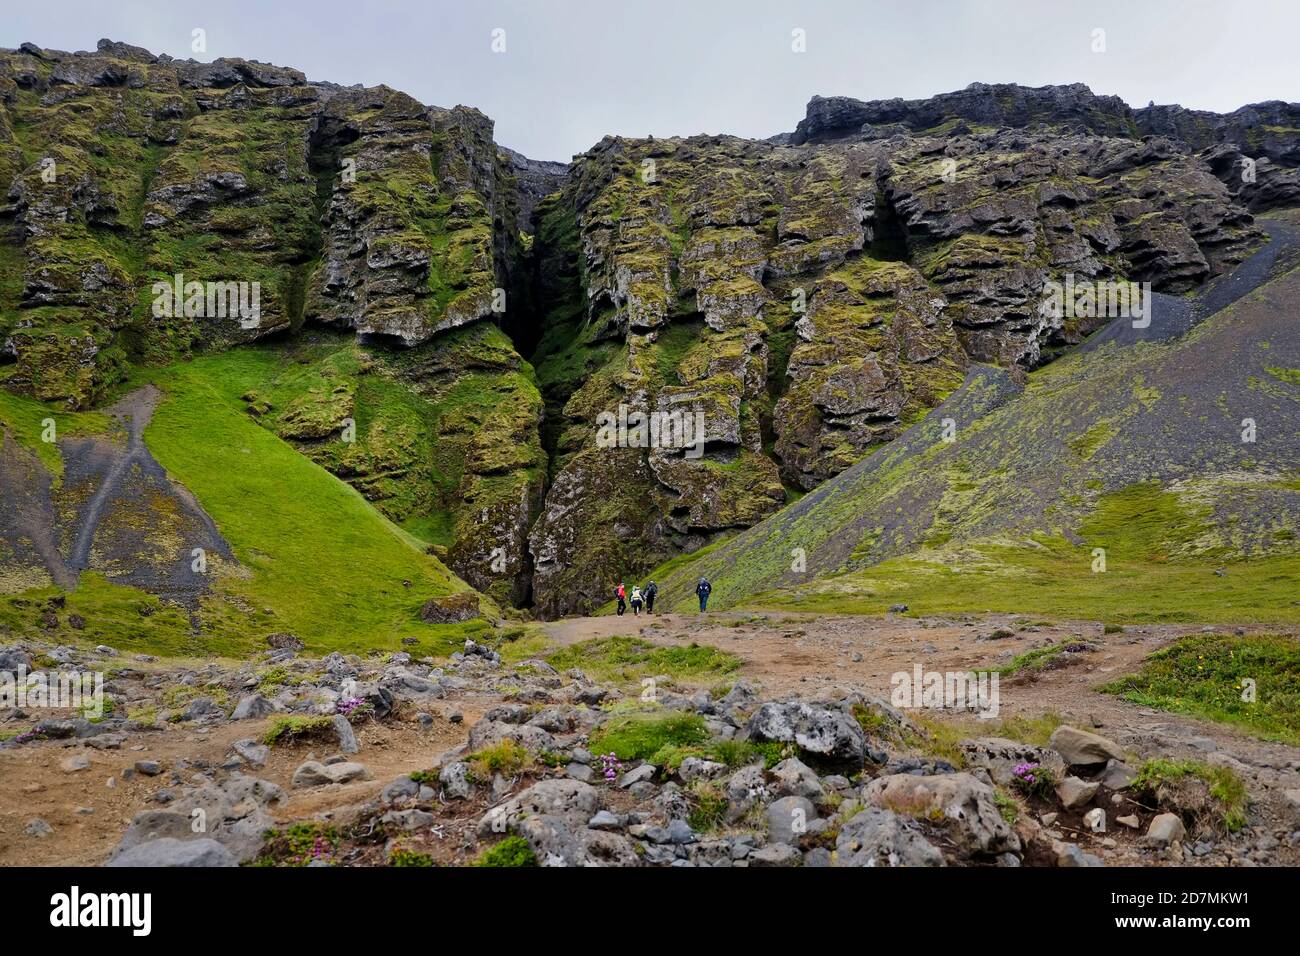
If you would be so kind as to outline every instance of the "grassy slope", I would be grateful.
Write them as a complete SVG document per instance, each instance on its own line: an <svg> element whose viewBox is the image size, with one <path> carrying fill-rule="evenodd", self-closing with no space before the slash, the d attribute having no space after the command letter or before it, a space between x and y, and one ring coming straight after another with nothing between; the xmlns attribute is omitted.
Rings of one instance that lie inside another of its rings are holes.
<svg viewBox="0 0 1300 956"><path fill-rule="evenodd" d="M466 589L419 541L383 517L356 492L252 420L239 396L270 378L282 367L283 357L266 348L243 348L157 369L137 370L131 386L153 381L166 393L144 435L147 446L172 477L194 494L232 546L243 568L215 570L216 581L199 614L201 631L196 633L186 614L143 592L88 573L67 599L67 612L86 618L86 630L60 633L60 639L82 638L131 650L168 654L239 656L265 647L265 635L284 630L300 636L312 651L400 649L402 637L418 637L420 645L403 649L428 653L444 652L487 626L483 621L437 627L420 622L417 611L426 599ZM0 415L20 442L38 451L51 470L62 471L57 447L39 442L39 420L51 414L63 434L103 431L109 420L99 413L63 414L0 390ZM41 604L61 592L51 586L0 601L0 632L38 635Z"/></svg>
<svg viewBox="0 0 1300 956"><path fill-rule="evenodd" d="M689 609L693 577L705 572L714 583L714 605L876 614L899 602L921 613L995 610L1111 620L1294 623L1300 620L1300 556L1295 549L1299 486L1294 468L1298 390L1276 371L1297 365L1293 341L1281 338L1299 284L1293 272L1207 322L1180 344L1070 356L1034 374L1024 395L975 420L962 415L959 443L947 446L923 436L909 455L897 455L897 443L876 453L884 464L862 477L848 472L725 545L655 574L672 609ZM1267 444L1245 445L1236 440L1237 422L1247 414L1268 423ZM788 571L795 547L807 549L806 584ZM1106 571L1093 572L1094 547L1106 548Z"/></svg>
<svg viewBox="0 0 1300 956"><path fill-rule="evenodd" d="M72 413L56 410L37 400L13 394L0 387L0 430L7 431L15 441L35 452L47 469L56 477L62 476L63 462L56 443L42 440L46 419L53 419L56 440L76 435L100 434L110 429L111 423L109 417L100 413Z"/></svg>
<svg viewBox="0 0 1300 956"><path fill-rule="evenodd" d="M432 643L459 636L455 629L421 624L416 613L425 599L465 589L465 585L420 548L418 541L379 515L359 494L248 418L238 397L274 371L278 359L266 350L240 349L172 366L148 376L167 393L145 434L147 445L170 474L193 491L231 544L239 561L253 572L251 578L227 577L219 584L222 592L255 608L273 608L274 624L299 635L313 650L399 648L401 637L414 636Z"/></svg>

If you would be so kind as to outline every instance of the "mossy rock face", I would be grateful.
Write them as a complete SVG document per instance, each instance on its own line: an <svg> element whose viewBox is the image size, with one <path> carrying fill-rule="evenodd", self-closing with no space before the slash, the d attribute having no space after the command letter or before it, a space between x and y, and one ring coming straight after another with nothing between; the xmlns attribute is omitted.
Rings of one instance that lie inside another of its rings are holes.
<svg viewBox="0 0 1300 956"><path fill-rule="evenodd" d="M127 373L131 363L160 364L288 333L295 361L245 396L251 416L362 492L390 518L446 552L465 578L507 602L522 603L528 594L527 532L537 515L547 468L539 431L543 403L530 371L508 338L492 322L525 321L515 168L495 147L491 120L474 109L428 107L395 90L316 86L297 71L238 60L199 64L158 58L139 48L105 41L92 55L25 49L0 52L0 176L17 229L0 240L0 332L5 388L71 408L90 407ZM322 343L303 332L305 322L352 332L372 348ZM246 283L246 299L226 299L226 283ZM227 308L250 303L257 288L255 321ZM181 298L158 307L179 286Z"/></svg>
<svg viewBox="0 0 1300 956"><path fill-rule="evenodd" d="M1002 366L1015 381L1108 321L1043 309L1045 284L1063 279L1150 281L1158 290L1185 291L1241 260L1262 237L1215 169L1169 139L1140 140L1128 107L1082 90L973 90L912 105L814 101L805 127L788 141L755 142L722 136L658 139L607 138L576 159L562 191L537 207L538 239L531 252L542 300L555 303L534 361L546 400L554 482L535 536L548 551L534 586L541 607L591 607L604 602L610 569L586 562L599 551L566 551L584 536L555 533L559 524L604 521L604 503L580 500L586 489L608 487L628 471L625 458L593 447L600 419L617 411L691 410L706 422L705 454L700 464L643 449L652 476L643 493L658 514L628 519L641 549L618 574L638 575L657 553L688 551L781 506L772 467L788 490L810 491L896 438L957 389L972 362ZM859 114L880 118L892 108L904 118L887 129L849 128Z"/></svg>
<svg viewBox="0 0 1300 956"><path fill-rule="evenodd" d="M165 363L198 348L223 348L295 329L307 318L408 345L426 342L436 333L505 314L517 289L510 273L521 253L515 221L517 201L510 162L496 154L491 121L475 110L430 108L388 88L342 90L309 84L299 71L233 59L204 64L158 58L141 49L105 41L94 54L25 49L0 52L0 182L16 227L0 240L0 332L13 367L6 377L7 387L71 408L87 408L124 375L127 360Z"/></svg>

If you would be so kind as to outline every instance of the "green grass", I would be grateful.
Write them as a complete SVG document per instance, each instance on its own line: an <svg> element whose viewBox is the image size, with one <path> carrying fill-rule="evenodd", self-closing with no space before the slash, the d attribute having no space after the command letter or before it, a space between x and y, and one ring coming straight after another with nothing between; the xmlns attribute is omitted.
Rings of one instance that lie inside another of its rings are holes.
<svg viewBox="0 0 1300 956"><path fill-rule="evenodd" d="M657 646L639 638L615 636L590 640L565 648L550 655L546 661L560 671L578 667L595 680L635 682L644 677L666 675L672 678L696 682L711 681L738 669L742 662L737 656L710 646L692 643L684 646Z"/></svg>
<svg viewBox="0 0 1300 956"><path fill-rule="evenodd" d="M5 431L20 445L35 453L55 478L62 477L63 468L62 456L55 442L64 438L104 433L110 430L112 422L108 415L97 412L85 412L77 413L55 410L41 402L13 394L0 387L0 431ZM45 421L53 419L55 443L43 440L46 430Z"/></svg>
<svg viewBox="0 0 1300 956"><path fill-rule="evenodd" d="M1218 634L1187 637L1151 655L1136 674L1123 677L1100 688L1142 706L1180 713L1233 725L1261 738L1300 745L1300 643L1294 637L1279 635L1232 636ZM1245 681L1254 680L1254 701L1242 699Z"/></svg>
<svg viewBox="0 0 1300 956"><path fill-rule="evenodd" d="M525 748L515 741L507 739L495 745L476 752L465 758L470 767L471 775L474 780L482 782L490 782L497 773L507 777L514 776L533 764L533 757Z"/></svg>
<svg viewBox="0 0 1300 956"><path fill-rule="evenodd" d="M146 443L171 476L189 488L216 522L250 575L228 574L218 580L215 591L230 602L270 610L262 627L297 633L312 652L401 647L400 638L413 635L435 648L448 648L487 626L481 621L438 627L421 623L417 614L424 600L466 588L434 558L423 553L418 541L383 517L355 491L254 422L243 411L239 397L272 369L276 357L261 349L240 349L159 370L149 376L167 393L145 434Z"/></svg>
<svg viewBox="0 0 1300 956"><path fill-rule="evenodd" d="M995 669L1001 676L1011 676L1026 671L1032 671L1041 670L1058 657L1064 650L1066 643L1059 643L1028 651L1015 657L1007 664Z"/></svg>
<svg viewBox="0 0 1300 956"><path fill-rule="evenodd" d="M1056 540L1037 548L986 542L949 552L930 552L884 561L866 570L823 578L804 586L757 594L742 605L754 609L853 614L883 614L891 604L904 603L917 615L995 612L1100 620L1122 625L1151 623L1266 624L1300 624L1300 606L1294 603L1300 591L1300 555L1279 555L1224 563L1164 562L1109 556L1105 573L1091 572L1091 551Z"/></svg>
<svg viewBox="0 0 1300 956"><path fill-rule="evenodd" d="M675 749L704 743L709 739L704 720L699 715L672 711L664 712L654 711L622 714L608 719L590 738L589 749L596 754L614 753L620 760L648 760L659 765L655 758L662 753L662 759L668 757Z"/></svg>
<svg viewBox="0 0 1300 956"><path fill-rule="evenodd" d="M517 836L508 836L492 847L482 852L471 865L478 867L530 867L538 865L535 855L524 838Z"/></svg>
<svg viewBox="0 0 1300 956"><path fill-rule="evenodd" d="M414 867L425 868L437 866L435 862L430 855L410 850L400 847L394 847L389 855L388 862L391 867Z"/></svg>
<svg viewBox="0 0 1300 956"><path fill-rule="evenodd" d="M304 739L312 739L326 735L332 731L332 717L324 715L311 716L293 715L281 715L274 718L263 735L263 742L269 746L289 745Z"/></svg>

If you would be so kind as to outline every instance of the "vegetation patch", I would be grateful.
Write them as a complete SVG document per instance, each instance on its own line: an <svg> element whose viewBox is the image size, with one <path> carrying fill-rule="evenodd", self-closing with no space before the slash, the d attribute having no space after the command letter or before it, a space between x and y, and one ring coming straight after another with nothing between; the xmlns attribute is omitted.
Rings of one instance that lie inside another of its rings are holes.
<svg viewBox="0 0 1300 956"><path fill-rule="evenodd" d="M664 759L672 758L676 749L704 743L710 738L703 718L696 714L671 711L630 713L612 717L592 735L588 749L595 754L615 754L621 761L647 760L658 765L661 752Z"/></svg>
<svg viewBox="0 0 1300 956"><path fill-rule="evenodd" d="M1144 763L1130 789L1134 795L1154 800L1160 808L1179 814L1192 833L1207 828L1222 832L1236 832L1245 825L1249 797L1244 783L1230 769L1187 760L1152 759Z"/></svg>
<svg viewBox="0 0 1300 956"><path fill-rule="evenodd" d="M466 758L473 779L480 781L490 781L497 774L507 777L515 776L534 764L532 756L520 743L507 739L497 744L475 752Z"/></svg>
<svg viewBox="0 0 1300 956"><path fill-rule="evenodd" d="M589 640L563 649L550 655L546 661L560 671L577 668L597 680L635 682L644 677L664 675L694 682L714 680L738 669L743 662L737 656L708 645L658 646L639 638L617 636Z"/></svg>
<svg viewBox="0 0 1300 956"><path fill-rule="evenodd" d="M538 865L537 858L527 842L523 837L511 835L505 838L479 855L471 865L481 867L532 867Z"/></svg>
<svg viewBox="0 0 1300 956"><path fill-rule="evenodd" d="M340 835L335 827L318 821L306 821L293 824L285 828L269 830L264 835L262 853L252 865L258 866L304 867L315 862L332 863L340 844Z"/></svg>
<svg viewBox="0 0 1300 956"><path fill-rule="evenodd" d="M1236 636L1215 634L1187 637L1149 656L1138 672L1102 686L1101 691L1118 695L1136 704L1234 725L1260 738L1300 745L1300 643L1294 637L1279 635Z"/></svg>
<svg viewBox="0 0 1300 956"><path fill-rule="evenodd" d="M389 865L395 867L433 867L437 865L432 856L400 847L394 847L388 858Z"/></svg>
<svg viewBox="0 0 1300 956"><path fill-rule="evenodd" d="M274 717L263 736L263 742L269 746L289 746L307 739L317 739L333 731L332 717L323 715L313 716L291 715L282 715Z"/></svg>

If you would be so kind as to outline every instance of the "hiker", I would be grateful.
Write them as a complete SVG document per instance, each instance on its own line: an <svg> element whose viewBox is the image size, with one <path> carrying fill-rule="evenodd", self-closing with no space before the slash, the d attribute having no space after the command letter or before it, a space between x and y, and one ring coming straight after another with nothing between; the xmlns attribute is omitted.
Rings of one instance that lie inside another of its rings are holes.
<svg viewBox="0 0 1300 956"><path fill-rule="evenodd" d="M623 582L620 582L616 588L617 606L617 614L621 616L625 613L626 607L626 590Z"/></svg>
<svg viewBox="0 0 1300 956"><path fill-rule="evenodd" d="M640 586L634 586L631 593L630 600L634 615L639 617L643 603L643 596Z"/></svg>
<svg viewBox="0 0 1300 956"><path fill-rule="evenodd" d="M647 614L652 614L655 598L657 594L657 586L654 581L650 581L644 590L645 603L645 607Z"/></svg>
<svg viewBox="0 0 1300 956"><path fill-rule="evenodd" d="M706 612L708 600L711 593L711 585L707 579L702 577L697 585L695 590L699 600L699 606L700 612Z"/></svg>

